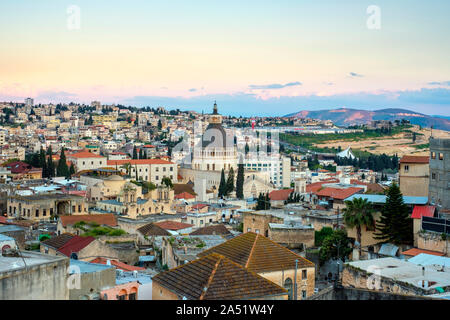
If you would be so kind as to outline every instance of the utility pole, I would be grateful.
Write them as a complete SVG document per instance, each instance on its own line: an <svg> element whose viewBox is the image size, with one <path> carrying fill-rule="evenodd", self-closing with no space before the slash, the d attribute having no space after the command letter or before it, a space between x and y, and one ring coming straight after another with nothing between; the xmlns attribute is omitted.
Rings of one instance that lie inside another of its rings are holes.
<svg viewBox="0 0 450 320"><path fill-rule="evenodd" d="M298 259L296 259L295 262L295 267L294 284L294 299L292 300L298 300L297 297L297 275L298 263Z"/></svg>

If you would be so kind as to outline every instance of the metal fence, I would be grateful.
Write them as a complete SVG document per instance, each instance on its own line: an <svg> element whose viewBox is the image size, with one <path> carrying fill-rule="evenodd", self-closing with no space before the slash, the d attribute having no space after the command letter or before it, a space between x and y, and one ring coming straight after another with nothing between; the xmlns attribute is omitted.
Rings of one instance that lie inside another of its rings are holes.
<svg viewBox="0 0 450 320"><path fill-rule="evenodd" d="M439 218L429 217L422 217L422 229L426 230L427 231L431 231L435 232L442 233L450 234L450 220L443 219Z"/></svg>

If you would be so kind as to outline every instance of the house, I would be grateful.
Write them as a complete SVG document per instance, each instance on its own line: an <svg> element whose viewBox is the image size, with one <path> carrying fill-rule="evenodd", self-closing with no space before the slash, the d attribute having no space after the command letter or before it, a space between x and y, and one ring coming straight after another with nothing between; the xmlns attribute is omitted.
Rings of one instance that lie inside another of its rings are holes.
<svg viewBox="0 0 450 320"><path fill-rule="evenodd" d="M24 180L41 179L42 177L42 169L40 168L35 168L30 165L27 163L20 161L15 161L7 164L6 167L9 171L10 169L11 175L13 180Z"/></svg>
<svg viewBox="0 0 450 320"><path fill-rule="evenodd" d="M159 274L153 277L153 300L283 300L287 299L287 290L266 279L238 264L226 257L216 253L212 253L201 258L197 259L179 267Z"/></svg>
<svg viewBox="0 0 450 320"><path fill-rule="evenodd" d="M191 224L181 222L171 221L163 221L161 222L156 222L155 225L167 231L172 234L176 233L177 234L189 234L192 230L193 225Z"/></svg>
<svg viewBox="0 0 450 320"><path fill-rule="evenodd" d="M274 190L269 193L269 197L271 206L276 207L282 207L288 199L290 195L294 190L295 189L282 189L280 190Z"/></svg>
<svg viewBox="0 0 450 320"><path fill-rule="evenodd" d="M86 215L63 215L59 217L57 225L57 234L70 233L79 234L79 229L73 228L72 226L78 223L89 223L98 225L103 226L116 227L118 226L117 219L113 214L90 214Z"/></svg>
<svg viewBox="0 0 450 320"><path fill-rule="evenodd" d="M290 250L282 246L259 234L251 232L247 232L223 243L199 253L197 257L204 257L212 253L216 253L225 256L234 262L259 275L288 290L289 299L294 299L294 281L297 285L297 300L304 299L314 294L315 280L315 265L310 261L302 257Z"/></svg>
<svg viewBox="0 0 450 320"><path fill-rule="evenodd" d="M414 245L415 246L417 247L418 243L418 235L419 233L422 229L422 217L434 217L435 212L437 207L433 206L424 205L426 206L419 205L415 205L413 209L411 216L413 220Z"/></svg>
<svg viewBox="0 0 450 320"><path fill-rule="evenodd" d="M0 300L65 300L69 299L69 289L67 285L67 272L69 265L69 259L66 257L57 257L30 251L21 251L16 254L13 253L9 255L2 254L0 261L0 286L3 290L0 290Z"/></svg>
<svg viewBox="0 0 450 320"><path fill-rule="evenodd" d="M77 171L77 172L85 170L89 170L101 168L107 166L107 158L87 151L83 151L67 155L67 160L73 163Z"/></svg>
<svg viewBox="0 0 450 320"><path fill-rule="evenodd" d="M90 263L99 264L110 265L115 267L116 269L121 270L127 272L137 271L141 271L145 270L145 268L133 266L129 265L117 260L113 259L109 259L101 257L98 257L90 261Z"/></svg>
<svg viewBox="0 0 450 320"><path fill-rule="evenodd" d="M400 190L404 196L413 196L428 197L429 178L430 174L429 166L430 156L419 156L405 155L400 159L399 164L399 182Z"/></svg>

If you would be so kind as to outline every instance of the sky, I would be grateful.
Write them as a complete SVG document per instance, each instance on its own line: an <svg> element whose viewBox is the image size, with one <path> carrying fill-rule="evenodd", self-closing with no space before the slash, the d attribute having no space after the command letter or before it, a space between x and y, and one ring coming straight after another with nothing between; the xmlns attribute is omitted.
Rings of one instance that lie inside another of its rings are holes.
<svg viewBox="0 0 450 320"><path fill-rule="evenodd" d="M0 5L0 101L22 101L27 97L35 98L35 103L79 102L88 104L95 99L107 104L176 108L210 112L216 99L222 114L249 116L283 115L303 110L316 110L346 107L370 110L394 107L430 114L450 116L450 1L444 0L359 0L319 1L297 0L258 1L250 0L170 0L164 1L142 0L1 0ZM371 7L379 7L379 16Z"/></svg>

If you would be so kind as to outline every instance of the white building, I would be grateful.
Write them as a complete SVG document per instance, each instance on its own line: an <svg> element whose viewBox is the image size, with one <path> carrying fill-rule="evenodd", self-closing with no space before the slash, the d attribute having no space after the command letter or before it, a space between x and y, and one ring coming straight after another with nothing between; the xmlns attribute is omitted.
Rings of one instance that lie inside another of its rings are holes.
<svg viewBox="0 0 450 320"><path fill-rule="evenodd" d="M87 151L84 151L73 154L67 156L67 160L72 162L74 164L77 171L88 170L98 169L99 168L106 167L107 163L107 158Z"/></svg>
<svg viewBox="0 0 450 320"><path fill-rule="evenodd" d="M291 159L287 157L277 156L272 157L270 156L263 157L246 157L244 167L246 170L253 171L259 171L268 172L270 176L270 183L274 184L277 188L289 188L291 184Z"/></svg>

